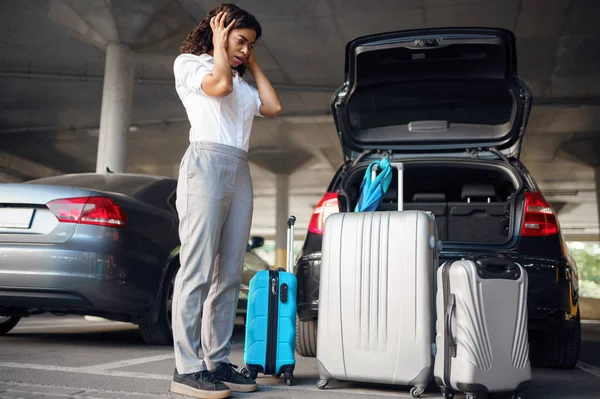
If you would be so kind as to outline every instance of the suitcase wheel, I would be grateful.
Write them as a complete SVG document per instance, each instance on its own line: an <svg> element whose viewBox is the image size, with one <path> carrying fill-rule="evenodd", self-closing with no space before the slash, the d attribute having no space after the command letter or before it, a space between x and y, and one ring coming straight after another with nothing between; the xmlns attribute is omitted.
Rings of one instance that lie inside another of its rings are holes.
<svg viewBox="0 0 600 399"><path fill-rule="evenodd" d="M290 386L294 384L294 378L292 373L290 372L285 372L284 378L287 385ZM278 373L274 376L278 379L281 377L282 373Z"/></svg>
<svg viewBox="0 0 600 399"><path fill-rule="evenodd" d="M328 385L329 381L329 379L319 379L316 384L317 388L319 389L323 389Z"/></svg>
<svg viewBox="0 0 600 399"><path fill-rule="evenodd" d="M412 387L410 391L410 394L412 398L416 398L420 397L423 394L425 389L421 387Z"/></svg>
<svg viewBox="0 0 600 399"><path fill-rule="evenodd" d="M292 386L294 382L294 378L292 373L290 372L286 372L284 377L287 386Z"/></svg>
<svg viewBox="0 0 600 399"><path fill-rule="evenodd" d="M453 399L454 397L454 392L452 389L448 388L442 388L441 391L442 394L445 399Z"/></svg>

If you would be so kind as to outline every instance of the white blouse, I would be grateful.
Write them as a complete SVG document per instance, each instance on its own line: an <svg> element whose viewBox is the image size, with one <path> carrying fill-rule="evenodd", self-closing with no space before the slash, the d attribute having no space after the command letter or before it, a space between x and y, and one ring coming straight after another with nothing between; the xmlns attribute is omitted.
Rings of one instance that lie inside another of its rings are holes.
<svg viewBox="0 0 600 399"><path fill-rule="evenodd" d="M191 125L189 136L190 142L199 141L210 141L242 149L248 152L249 140L254 116L261 116L260 111L261 102L256 88L250 86L235 70L233 78L233 92L223 97L215 97L207 95L202 89L201 84L205 75L212 72L214 65L214 58L207 54L198 55L186 54L181 54L174 60L174 73L176 90L184 106Z"/></svg>

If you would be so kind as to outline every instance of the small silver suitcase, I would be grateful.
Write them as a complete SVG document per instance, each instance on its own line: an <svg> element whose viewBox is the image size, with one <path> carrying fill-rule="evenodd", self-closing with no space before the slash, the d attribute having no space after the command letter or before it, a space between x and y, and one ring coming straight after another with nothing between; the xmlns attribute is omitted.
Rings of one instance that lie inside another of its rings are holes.
<svg viewBox="0 0 600 399"><path fill-rule="evenodd" d="M432 214L421 211L402 211L402 164L391 164L398 169L399 211L343 213L333 214L325 220L320 277L317 342L317 356L320 379L316 386L322 390L332 379L359 382L367 382L411 386L411 396L418 397L433 380L434 304L435 270L438 264L436 223Z"/></svg>
<svg viewBox="0 0 600 399"><path fill-rule="evenodd" d="M527 293L528 277L524 268L504 256L481 256L444 263L437 271L437 302L436 341L437 351L434 368L435 381L446 398L452 398L455 391L465 392L467 399L481 399L493 392L513 392L513 398L519 398L522 391L531 384L531 368L529 357L527 314Z"/></svg>

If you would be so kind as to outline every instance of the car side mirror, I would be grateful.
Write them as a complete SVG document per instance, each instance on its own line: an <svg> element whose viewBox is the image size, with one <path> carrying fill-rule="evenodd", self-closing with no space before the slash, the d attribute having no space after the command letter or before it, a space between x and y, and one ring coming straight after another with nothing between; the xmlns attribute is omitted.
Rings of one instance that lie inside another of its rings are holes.
<svg viewBox="0 0 600 399"><path fill-rule="evenodd" d="M248 246L248 250L250 250L261 247L264 245L264 238L259 236L252 236L250 242Z"/></svg>

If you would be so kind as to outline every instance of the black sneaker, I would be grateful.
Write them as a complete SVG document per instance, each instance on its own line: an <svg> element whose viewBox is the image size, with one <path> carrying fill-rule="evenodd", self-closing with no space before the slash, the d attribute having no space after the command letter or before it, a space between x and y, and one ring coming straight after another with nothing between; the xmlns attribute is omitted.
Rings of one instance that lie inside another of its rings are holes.
<svg viewBox="0 0 600 399"><path fill-rule="evenodd" d="M186 374L178 374L176 369L174 372L170 390L175 393L191 396L202 399L220 399L229 397L231 394L231 390L224 384L218 380L208 371L202 371Z"/></svg>
<svg viewBox="0 0 600 399"><path fill-rule="evenodd" d="M245 376L236 371L237 366L226 363L220 363L215 369L210 371L214 377L221 381L229 387L232 392L251 392L256 391L257 385L254 379Z"/></svg>

